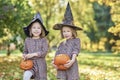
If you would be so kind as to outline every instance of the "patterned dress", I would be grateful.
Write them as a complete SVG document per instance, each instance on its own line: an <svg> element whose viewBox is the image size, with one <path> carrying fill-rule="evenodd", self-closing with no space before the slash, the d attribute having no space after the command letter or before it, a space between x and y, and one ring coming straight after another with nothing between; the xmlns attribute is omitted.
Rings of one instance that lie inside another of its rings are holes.
<svg viewBox="0 0 120 80"><path fill-rule="evenodd" d="M24 47L24 51L23 54L24 54L38 53L38 56L36 57L31 58L32 61L33 59L34 67L30 70L28 71L30 71L34 74L33 75L34 80L47 80L47 67L45 57L47 53L48 49L48 43L46 38L34 39L30 38L26 38Z"/></svg>
<svg viewBox="0 0 120 80"><path fill-rule="evenodd" d="M56 55L63 53L67 54L67 56L68 54L71 59L73 54L77 54L77 56L80 51L80 39L78 38L74 38L76 39L69 39L63 42L61 42L59 46L57 52L56 50ZM61 78L65 80L79 80L79 75L78 64L77 59L76 59L72 66L68 69L65 71L57 70L57 79L61 79Z"/></svg>

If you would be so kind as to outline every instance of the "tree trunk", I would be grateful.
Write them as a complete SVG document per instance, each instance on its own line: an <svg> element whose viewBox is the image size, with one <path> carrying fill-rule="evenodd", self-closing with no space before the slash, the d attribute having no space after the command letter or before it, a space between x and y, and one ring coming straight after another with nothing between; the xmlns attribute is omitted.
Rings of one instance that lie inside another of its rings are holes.
<svg viewBox="0 0 120 80"><path fill-rule="evenodd" d="M10 48L10 44L8 44L7 47L7 56L10 56L11 53Z"/></svg>

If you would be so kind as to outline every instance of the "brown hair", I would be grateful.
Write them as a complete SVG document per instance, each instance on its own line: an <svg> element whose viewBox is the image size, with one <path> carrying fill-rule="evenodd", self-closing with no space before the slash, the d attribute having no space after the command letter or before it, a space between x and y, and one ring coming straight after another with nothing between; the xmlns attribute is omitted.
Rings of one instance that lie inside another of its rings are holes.
<svg viewBox="0 0 120 80"><path fill-rule="evenodd" d="M31 32L32 25L35 23L39 23L41 26L41 31L40 38L46 37L45 36L45 32L40 22L38 21L33 22L30 26L29 30L30 34L29 32L31 38L32 36L33 38L33 34Z"/></svg>
<svg viewBox="0 0 120 80"><path fill-rule="evenodd" d="M75 38L77 37L77 33L75 29L68 26L64 26L66 27L69 27L70 28L72 33L72 37ZM61 37L64 38L63 33L62 32L63 26L60 31L61 33Z"/></svg>

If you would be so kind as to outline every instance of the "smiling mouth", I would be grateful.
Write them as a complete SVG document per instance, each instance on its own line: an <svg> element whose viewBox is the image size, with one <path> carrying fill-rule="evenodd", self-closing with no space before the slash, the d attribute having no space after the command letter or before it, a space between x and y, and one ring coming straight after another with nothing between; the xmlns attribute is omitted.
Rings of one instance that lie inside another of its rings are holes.
<svg viewBox="0 0 120 80"><path fill-rule="evenodd" d="M33 33L38 34L40 32L35 32Z"/></svg>
<svg viewBox="0 0 120 80"><path fill-rule="evenodd" d="M67 38L70 36L65 36Z"/></svg>

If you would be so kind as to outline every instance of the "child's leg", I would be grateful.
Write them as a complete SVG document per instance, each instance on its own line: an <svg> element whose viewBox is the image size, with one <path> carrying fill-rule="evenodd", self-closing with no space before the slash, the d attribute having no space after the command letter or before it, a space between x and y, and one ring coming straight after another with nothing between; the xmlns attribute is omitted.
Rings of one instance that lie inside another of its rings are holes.
<svg viewBox="0 0 120 80"><path fill-rule="evenodd" d="M29 71L25 71L23 76L23 80L30 80L32 76L32 73Z"/></svg>

